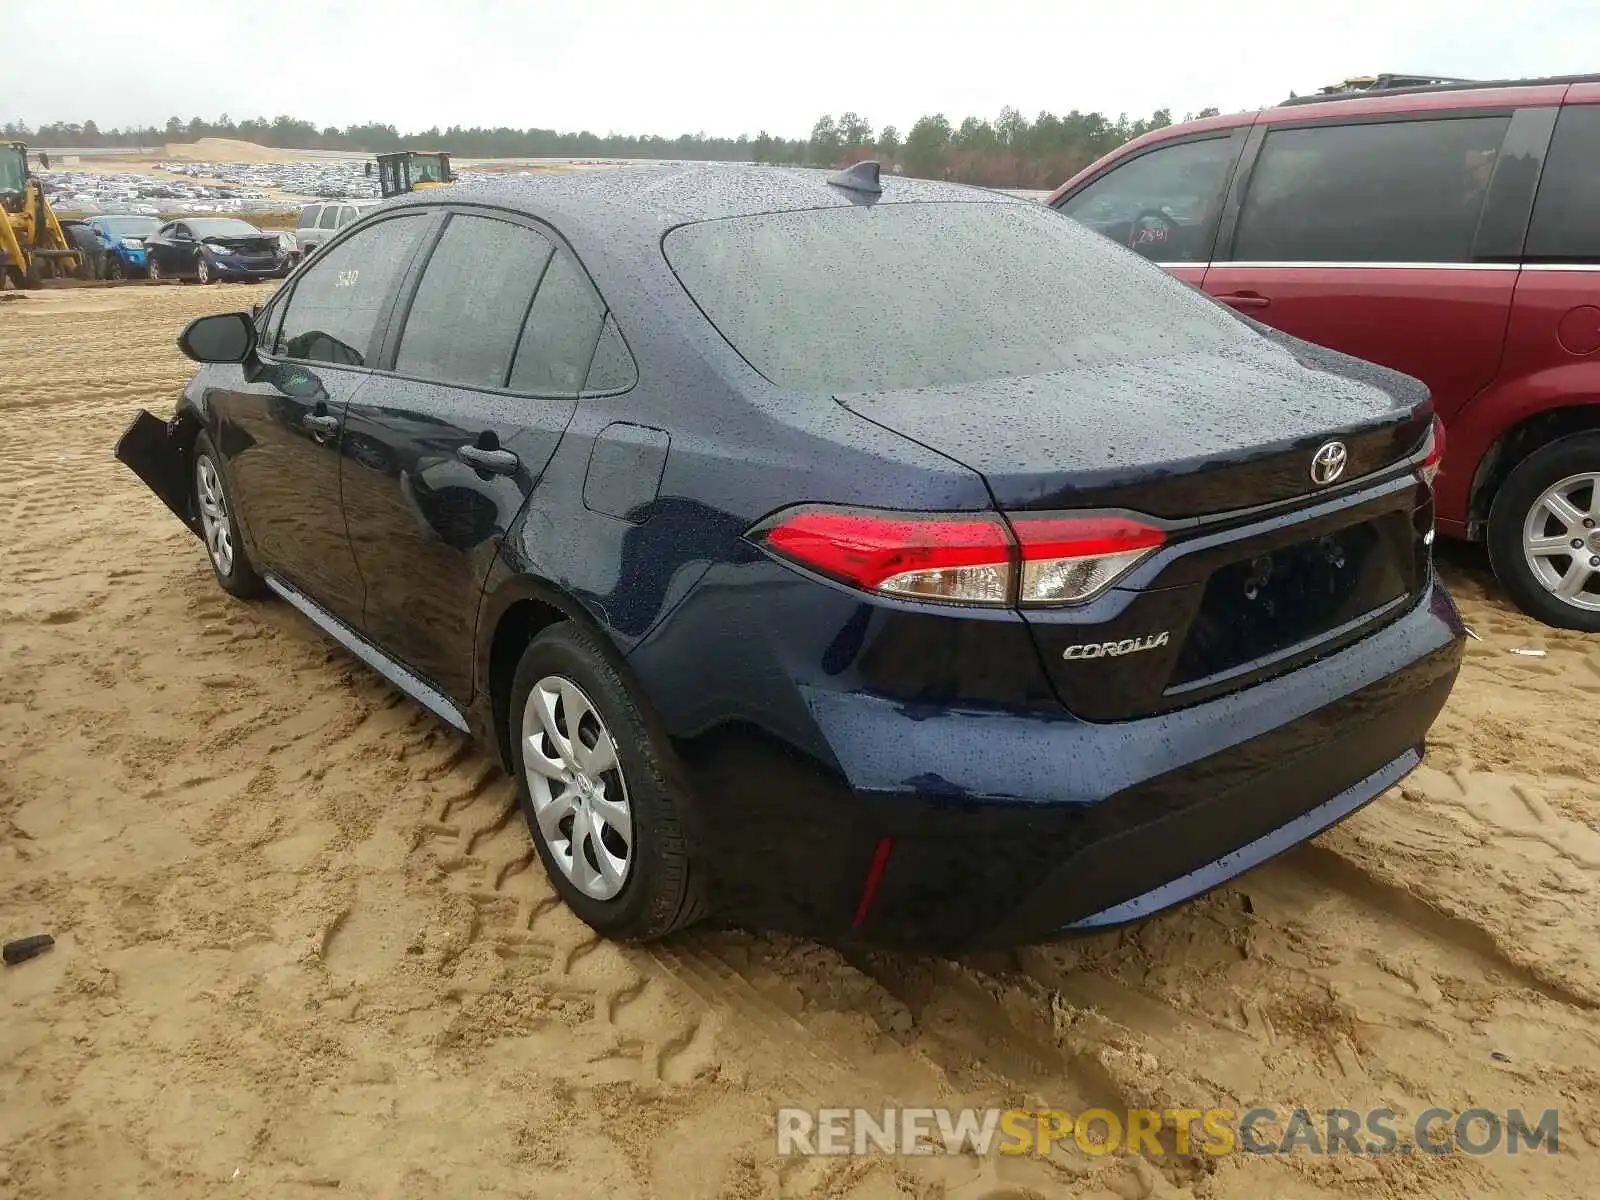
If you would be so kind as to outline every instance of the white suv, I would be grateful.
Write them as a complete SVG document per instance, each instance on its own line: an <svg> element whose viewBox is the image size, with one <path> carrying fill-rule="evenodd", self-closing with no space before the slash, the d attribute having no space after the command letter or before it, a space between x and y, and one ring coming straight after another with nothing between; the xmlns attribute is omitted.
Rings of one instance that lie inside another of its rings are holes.
<svg viewBox="0 0 1600 1200"><path fill-rule="evenodd" d="M295 231L297 257L309 257L323 243L331 239L339 230L352 223L382 201L375 200L334 200L305 205L301 210Z"/></svg>

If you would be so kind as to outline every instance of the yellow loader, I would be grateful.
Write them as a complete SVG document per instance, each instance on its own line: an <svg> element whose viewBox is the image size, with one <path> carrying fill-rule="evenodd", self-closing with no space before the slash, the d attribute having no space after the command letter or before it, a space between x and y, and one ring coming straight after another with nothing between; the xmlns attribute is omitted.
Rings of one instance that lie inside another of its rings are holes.
<svg viewBox="0 0 1600 1200"><path fill-rule="evenodd" d="M409 152L380 153L376 158L381 194L384 199L422 189L444 185L454 181L448 152ZM373 166L369 163L367 173L371 174Z"/></svg>
<svg viewBox="0 0 1600 1200"><path fill-rule="evenodd" d="M20 288L38 287L44 280L74 276L82 266L81 259L50 206L41 182L29 174L27 146L19 141L0 145L0 276Z"/></svg>

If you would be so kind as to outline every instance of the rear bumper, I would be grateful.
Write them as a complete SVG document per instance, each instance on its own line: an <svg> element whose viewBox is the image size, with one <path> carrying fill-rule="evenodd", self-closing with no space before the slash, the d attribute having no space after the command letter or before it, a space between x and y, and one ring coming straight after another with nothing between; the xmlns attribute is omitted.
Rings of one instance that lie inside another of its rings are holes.
<svg viewBox="0 0 1600 1200"><path fill-rule="evenodd" d="M729 918L816 935L943 950L1022 943L1136 920L1207 891L1330 826L1376 797L1418 764L1426 733L1449 695L1460 665L1463 630L1452 601L1436 581L1409 612L1369 637L1309 665L1233 694L1162 716L1100 725L1042 713L919 710L856 692L807 693L806 703L837 760L837 770L747 727L689 743L683 753L695 786L714 902ZM872 894L863 900L876 858L881 862Z"/></svg>

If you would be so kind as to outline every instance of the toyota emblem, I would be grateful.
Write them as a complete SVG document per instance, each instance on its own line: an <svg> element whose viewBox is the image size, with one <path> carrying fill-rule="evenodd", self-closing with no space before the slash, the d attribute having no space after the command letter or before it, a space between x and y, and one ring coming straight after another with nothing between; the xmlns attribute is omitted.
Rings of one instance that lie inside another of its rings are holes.
<svg viewBox="0 0 1600 1200"><path fill-rule="evenodd" d="M1315 484L1325 486L1331 484L1338 480L1344 472L1348 459L1348 453L1344 443L1337 441L1332 441L1321 446L1311 458L1310 475Z"/></svg>

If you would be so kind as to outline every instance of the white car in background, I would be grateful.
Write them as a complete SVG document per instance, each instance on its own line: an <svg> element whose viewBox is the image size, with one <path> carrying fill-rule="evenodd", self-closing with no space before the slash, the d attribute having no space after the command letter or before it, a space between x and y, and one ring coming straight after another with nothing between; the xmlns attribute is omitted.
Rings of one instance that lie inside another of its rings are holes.
<svg viewBox="0 0 1600 1200"><path fill-rule="evenodd" d="M329 240L343 227L352 223L382 201L375 200L332 200L307 204L301 210L295 231L298 257L309 257L322 244Z"/></svg>

